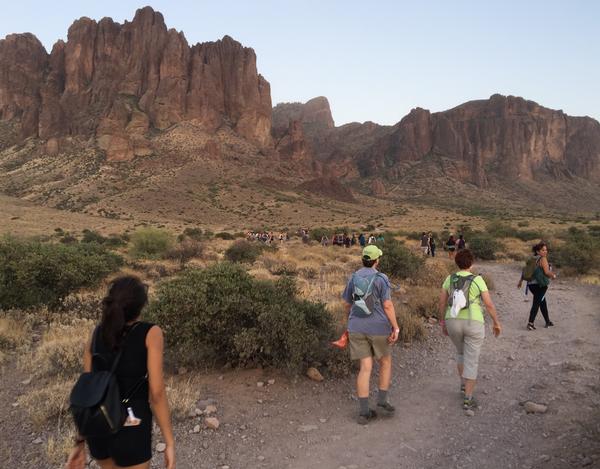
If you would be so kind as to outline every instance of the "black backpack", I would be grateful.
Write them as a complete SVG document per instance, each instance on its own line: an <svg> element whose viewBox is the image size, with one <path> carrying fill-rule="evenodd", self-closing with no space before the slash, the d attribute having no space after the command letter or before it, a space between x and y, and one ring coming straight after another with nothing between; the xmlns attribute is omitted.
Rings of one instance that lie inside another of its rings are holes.
<svg viewBox="0 0 600 469"><path fill-rule="evenodd" d="M109 371L97 371L85 372L80 375L70 394L70 409L79 433L83 437L107 437L118 432L125 421L127 414L123 403L128 401L128 399L121 400L119 388L115 373L126 343L127 334L122 341L122 345ZM93 358L100 356L96 352L96 344L99 327L93 333L91 350ZM137 322L129 331L130 333L135 328ZM145 378L133 388L138 387Z"/></svg>

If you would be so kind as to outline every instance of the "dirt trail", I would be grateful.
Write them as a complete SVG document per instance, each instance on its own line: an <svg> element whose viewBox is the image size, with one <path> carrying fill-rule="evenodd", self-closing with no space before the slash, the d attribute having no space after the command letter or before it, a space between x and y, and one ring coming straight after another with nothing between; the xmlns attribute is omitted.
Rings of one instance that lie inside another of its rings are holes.
<svg viewBox="0 0 600 469"><path fill-rule="evenodd" d="M178 468L333 468L539 468L600 467L600 301L600 288L560 280L552 284L547 297L554 328L544 329L541 315L537 321L539 330L528 332L525 328L531 298L516 290L517 267L498 264L482 264L477 270L490 276L495 284L493 297L505 331L498 340L492 337L489 325L480 363L480 379L476 391L481 407L473 418L463 415L455 370L454 348L434 325L428 341L408 347L396 346L394 354L394 379L391 400L397 408L396 416L361 427L354 422L356 407L353 378L315 383L302 377L291 380L267 370L235 371L205 374L199 387L202 395L216 399L221 426L218 431L202 430L198 433L190 433L199 420L191 419L177 425ZM527 415L520 403L527 400L548 404L548 413ZM255 383L275 378L275 384L261 387ZM155 455L152 467L161 467L161 455ZM25 452L42 450L26 444ZM13 467L46 467L25 465L21 464ZM6 432L7 421L0 426Z"/></svg>
<svg viewBox="0 0 600 469"><path fill-rule="evenodd" d="M516 289L517 267L491 263L479 266L478 271L489 275L495 283L493 297L505 331L499 340L492 337L489 325L480 363L480 380L476 393L481 406L474 417L464 416L455 371L454 350L449 340L441 335L436 325L428 341L408 348L397 346L394 353L394 380L391 398L397 409L395 418L379 420L363 428L354 422L356 409L353 378L314 384L303 378L294 383L278 378L274 386L256 388L256 376L248 375L241 409L239 389L223 387L215 393L223 407L233 406L230 417L225 413L223 420L230 423L219 437L200 437L206 449L198 444L198 435L183 436L179 451L183 468L201 467L330 468L531 468L600 467L600 339L600 288L576 284L566 280L553 283L547 297L555 328L543 329L541 314L537 321L539 329L529 332L525 329L531 298ZM527 400L548 404L547 414L526 414L520 403Z"/></svg>

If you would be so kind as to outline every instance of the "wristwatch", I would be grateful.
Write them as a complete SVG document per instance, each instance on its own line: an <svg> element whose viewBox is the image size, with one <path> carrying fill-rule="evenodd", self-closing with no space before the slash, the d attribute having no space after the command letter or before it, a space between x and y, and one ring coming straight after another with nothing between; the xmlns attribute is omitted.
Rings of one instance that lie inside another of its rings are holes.
<svg viewBox="0 0 600 469"><path fill-rule="evenodd" d="M398 333L399 333L400 329L399 328L395 328L394 327L393 332Z"/></svg>

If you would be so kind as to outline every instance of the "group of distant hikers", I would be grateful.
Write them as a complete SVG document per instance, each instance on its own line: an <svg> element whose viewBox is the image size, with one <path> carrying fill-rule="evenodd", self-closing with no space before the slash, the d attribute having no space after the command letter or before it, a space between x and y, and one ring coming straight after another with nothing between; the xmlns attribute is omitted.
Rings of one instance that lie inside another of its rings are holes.
<svg viewBox="0 0 600 469"><path fill-rule="evenodd" d="M424 256L432 255L430 256L435 257L436 247L435 238L432 232L422 232L420 240L420 248ZM450 259L454 258L456 252L466 248L466 241L461 233L458 239L455 239L454 235L450 235L443 248L448 251L448 255Z"/></svg>
<svg viewBox="0 0 600 469"><path fill-rule="evenodd" d="M281 232L276 234L271 231L248 231L246 234L246 239L249 241L260 241L266 244L272 244L276 239L280 242L284 242L289 240L289 236L287 232Z"/></svg>
<svg viewBox="0 0 600 469"><path fill-rule="evenodd" d="M346 233L341 233L330 236L331 238L326 234L321 235L320 243L324 248L330 245L337 246L343 246L347 248L358 245L362 247L372 244L381 243L385 241L384 235L380 233L376 235L371 233L368 237L363 233L359 233L358 236L354 232L351 236Z"/></svg>
<svg viewBox="0 0 600 469"><path fill-rule="evenodd" d="M102 303L102 317L86 344L83 359L84 371L71 391L70 406L78 431L67 465L68 469L83 469L86 464L85 444L101 469L114 469L124 467L146 469L150 467L153 418L158 422L162 436L165 468L175 468L175 442L163 374L163 333L159 326L140 320L142 311L148 300L147 286L134 276L123 276L112 282ZM348 315L347 330L343 337L334 343L339 346L349 345L350 357L361 362L356 383L358 402L358 424L368 424L380 414L390 416L396 411L389 398L392 370L392 345L398 340L400 329L392 300L392 286L387 276L377 270L384 253L380 247L366 239L362 251L362 267L351 275L342 294ZM478 371L479 356L485 336L484 307L492 321L493 335L499 337L502 328L487 286L481 275L473 273L474 257L468 248L459 248L453 258L459 270L445 278L439 294L439 322L443 334L448 335L456 350L456 358L463 408L470 412L478 408L474 395ZM550 280L556 278L547 260L548 248L544 242L533 246L533 256L527 262L518 283L519 289L524 281L534 297L526 329L533 330L537 311L541 308L547 327L554 326L550 320L545 297ZM374 362L379 364L378 393L374 410L369 405L369 384Z"/></svg>

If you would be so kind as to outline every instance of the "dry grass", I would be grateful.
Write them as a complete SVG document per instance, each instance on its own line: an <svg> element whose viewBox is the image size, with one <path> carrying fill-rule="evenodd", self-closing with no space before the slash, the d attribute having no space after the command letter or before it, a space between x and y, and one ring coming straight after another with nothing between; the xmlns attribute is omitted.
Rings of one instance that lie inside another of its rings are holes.
<svg viewBox="0 0 600 469"><path fill-rule="evenodd" d="M31 326L25 321L21 321L8 316L4 317L0 317L0 350L5 351L13 350L29 344L31 340Z"/></svg>
<svg viewBox="0 0 600 469"><path fill-rule="evenodd" d="M60 375L70 377L75 375L82 370L83 353L85 344L94 326L94 321L83 319L77 319L68 325L56 323L51 324L48 330L43 336L39 346L36 350L22 360L22 367L30 372L37 378L48 378Z"/></svg>
<svg viewBox="0 0 600 469"><path fill-rule="evenodd" d="M447 276L453 272L456 268L455 264L451 259L437 258L432 259L428 259L415 278L412 279L412 283L419 286L423 286L440 287Z"/></svg>
<svg viewBox="0 0 600 469"><path fill-rule="evenodd" d="M402 309L395 311L400 329L399 340L406 343L415 340L420 340L424 338L426 333L423 318L407 310Z"/></svg>
<svg viewBox="0 0 600 469"><path fill-rule="evenodd" d="M195 409L196 405L195 405L199 397L197 380L192 376L187 377L172 377L167 382L167 392L168 400L171 412L174 418L179 420L187 418L189 413Z"/></svg>
<svg viewBox="0 0 600 469"><path fill-rule="evenodd" d="M18 398L18 403L28 414L35 426L40 428L45 424L53 420L67 415L68 409L68 396L75 381L70 380L62 381L32 390Z"/></svg>
<svg viewBox="0 0 600 469"><path fill-rule="evenodd" d="M73 443L76 433L72 425L68 425L61 428L59 427L54 434L49 436L46 445L46 457L49 463L50 463L55 467L62 467L71 451L73 447Z"/></svg>

